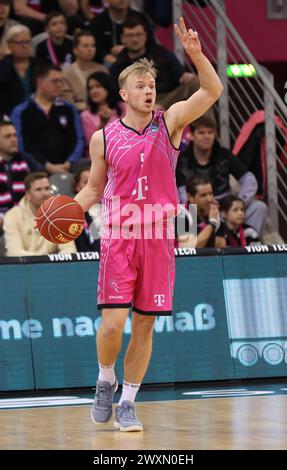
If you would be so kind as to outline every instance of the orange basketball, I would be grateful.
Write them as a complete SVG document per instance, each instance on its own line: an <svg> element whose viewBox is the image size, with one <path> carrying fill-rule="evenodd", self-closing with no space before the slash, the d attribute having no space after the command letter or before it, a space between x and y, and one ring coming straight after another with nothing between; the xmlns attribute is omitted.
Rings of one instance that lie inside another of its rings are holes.
<svg viewBox="0 0 287 470"><path fill-rule="evenodd" d="M35 220L37 228L42 236L52 243L61 244L67 243L77 238L81 233L85 224L85 218L84 213L80 205L72 198L67 196L57 195L58 196L53 196L45 201L38 210Z"/></svg>

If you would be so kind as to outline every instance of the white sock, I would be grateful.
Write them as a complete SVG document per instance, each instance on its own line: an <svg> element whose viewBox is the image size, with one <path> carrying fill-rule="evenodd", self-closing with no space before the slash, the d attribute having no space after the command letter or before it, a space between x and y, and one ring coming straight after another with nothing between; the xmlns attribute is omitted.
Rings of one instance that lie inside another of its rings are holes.
<svg viewBox="0 0 287 470"><path fill-rule="evenodd" d="M123 384L122 388L122 392L118 406L119 405L120 406L122 402L126 400L131 402L134 403L136 395L139 389L141 384L135 384L129 383L124 381Z"/></svg>
<svg viewBox="0 0 287 470"><path fill-rule="evenodd" d="M113 364L105 366L99 363L98 362L99 368L99 373L98 380L108 382L112 385L114 385L116 379L114 370L115 364Z"/></svg>

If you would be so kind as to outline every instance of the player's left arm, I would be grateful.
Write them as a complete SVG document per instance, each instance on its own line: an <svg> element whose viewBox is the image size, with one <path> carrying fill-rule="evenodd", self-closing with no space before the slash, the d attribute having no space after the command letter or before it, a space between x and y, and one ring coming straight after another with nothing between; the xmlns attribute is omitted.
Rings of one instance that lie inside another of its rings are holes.
<svg viewBox="0 0 287 470"><path fill-rule="evenodd" d="M181 17L179 21L179 25L174 24L174 29L186 52L189 55L197 69L200 83L200 89L196 92L188 99L174 104L165 112L165 118L168 129L174 143L180 139L182 131L187 125L205 113L222 94L223 87L219 78L213 66L202 52L200 43L197 32L186 28L183 18Z"/></svg>

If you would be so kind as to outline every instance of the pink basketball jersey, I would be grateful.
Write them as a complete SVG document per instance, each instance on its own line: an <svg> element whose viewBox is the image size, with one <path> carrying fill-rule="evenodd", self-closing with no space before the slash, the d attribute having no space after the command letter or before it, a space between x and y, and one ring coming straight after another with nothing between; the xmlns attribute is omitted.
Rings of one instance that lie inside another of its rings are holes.
<svg viewBox="0 0 287 470"><path fill-rule="evenodd" d="M130 224L145 224L169 218L175 215L176 207L179 201L175 178L175 169L179 152L171 143L162 111L157 111L148 126L141 132L135 130L126 126L120 119L106 126L104 130L105 146L105 158L108 165L108 180L104 192L102 201L103 205L103 225L121 225L128 220Z"/></svg>

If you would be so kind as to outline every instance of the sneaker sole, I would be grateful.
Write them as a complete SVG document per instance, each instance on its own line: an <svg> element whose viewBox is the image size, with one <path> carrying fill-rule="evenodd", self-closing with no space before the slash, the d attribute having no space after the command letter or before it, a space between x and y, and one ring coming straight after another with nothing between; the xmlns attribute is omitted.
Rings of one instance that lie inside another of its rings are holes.
<svg viewBox="0 0 287 470"><path fill-rule="evenodd" d="M103 421L96 421L93 416L92 412L93 408L92 408L90 413L91 419L94 422L92 423L99 424L104 424L110 421L111 418L113 413L112 414L113 409L111 412L111 414L107 420ZM118 380L117 383L114 393L115 394L118 388Z"/></svg>
<svg viewBox="0 0 287 470"><path fill-rule="evenodd" d="M114 425L114 427L118 429L122 432L130 432L143 431L143 425L133 425L125 427L122 427L116 420L113 425Z"/></svg>

